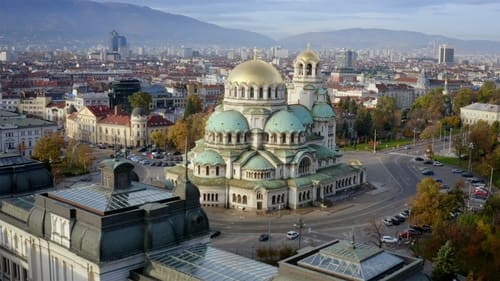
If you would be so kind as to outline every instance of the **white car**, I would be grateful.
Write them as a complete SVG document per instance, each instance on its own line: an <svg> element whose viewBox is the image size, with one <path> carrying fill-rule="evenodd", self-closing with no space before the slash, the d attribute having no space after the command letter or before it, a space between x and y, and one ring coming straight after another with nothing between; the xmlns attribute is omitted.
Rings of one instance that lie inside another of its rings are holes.
<svg viewBox="0 0 500 281"><path fill-rule="evenodd" d="M290 240L292 240L298 237L300 235L297 232L292 230L293 231L288 231L287 234L287 238Z"/></svg>
<svg viewBox="0 0 500 281"><path fill-rule="evenodd" d="M382 236L381 241L382 243L386 243L393 244L398 242L398 239L394 237L386 235L387 236Z"/></svg>
<svg viewBox="0 0 500 281"><path fill-rule="evenodd" d="M392 226L393 224L391 218L385 218L384 217L383 222L386 226Z"/></svg>
<svg viewBox="0 0 500 281"><path fill-rule="evenodd" d="M433 164L433 166L440 167L444 165L442 163L438 161L434 161Z"/></svg>

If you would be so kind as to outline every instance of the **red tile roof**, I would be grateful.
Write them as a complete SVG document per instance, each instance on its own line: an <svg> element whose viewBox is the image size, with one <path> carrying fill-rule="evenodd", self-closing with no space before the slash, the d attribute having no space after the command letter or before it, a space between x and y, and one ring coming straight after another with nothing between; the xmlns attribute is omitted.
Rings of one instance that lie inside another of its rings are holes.
<svg viewBox="0 0 500 281"><path fill-rule="evenodd" d="M97 117L102 117L106 116L109 112L109 108L108 106L98 105L92 105L90 106L86 106L92 113L93 114Z"/></svg>
<svg viewBox="0 0 500 281"><path fill-rule="evenodd" d="M104 124L112 124L125 126L129 126L130 124L130 116L128 115L108 115L108 116L101 120L99 123Z"/></svg>
<svg viewBox="0 0 500 281"><path fill-rule="evenodd" d="M153 127L170 126L174 124L160 115L150 115L147 122L147 127L149 128Z"/></svg>
<svg viewBox="0 0 500 281"><path fill-rule="evenodd" d="M62 109L64 109L65 105L65 101L53 101L49 103L46 107L50 108L51 107L56 107Z"/></svg>

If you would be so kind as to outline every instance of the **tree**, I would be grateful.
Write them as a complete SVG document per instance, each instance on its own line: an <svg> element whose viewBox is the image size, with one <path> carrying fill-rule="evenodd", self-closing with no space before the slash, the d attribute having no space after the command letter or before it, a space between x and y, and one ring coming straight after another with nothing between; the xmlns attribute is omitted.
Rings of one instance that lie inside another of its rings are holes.
<svg viewBox="0 0 500 281"><path fill-rule="evenodd" d="M496 82L494 81L485 81L481 87L478 93L478 102L484 103L488 103L490 100L490 99L494 97L496 90Z"/></svg>
<svg viewBox="0 0 500 281"><path fill-rule="evenodd" d="M438 254L434 260L433 267L432 275L431 277L433 281L449 281L454 279L458 270L456 258L455 254L455 250L451 242L449 240L439 249Z"/></svg>
<svg viewBox="0 0 500 281"><path fill-rule="evenodd" d="M435 225L448 216L450 210L442 210L442 204L445 194L440 192L440 184L431 178L426 177L417 185L417 194L412 200L411 204L412 216L412 223L419 225L426 224Z"/></svg>
<svg viewBox="0 0 500 281"><path fill-rule="evenodd" d="M363 137L367 138L371 136L372 134L373 121L370 112L366 109L361 107L358 111L357 118L355 122L355 124L356 132L359 137Z"/></svg>
<svg viewBox="0 0 500 281"><path fill-rule="evenodd" d="M473 101L474 95L471 89L469 88L461 88L454 97L453 100L453 110L456 116L460 116L460 109L465 106L470 105Z"/></svg>
<svg viewBox="0 0 500 281"><path fill-rule="evenodd" d="M195 95L192 94L187 97L186 106L184 113L184 118L186 118L193 114L202 112L203 108L202 102L200 98L196 95Z"/></svg>
<svg viewBox="0 0 500 281"><path fill-rule="evenodd" d="M160 131L156 130L157 131L153 131L150 135L150 139L156 147L163 148L166 142L166 137L164 133Z"/></svg>
<svg viewBox="0 0 500 281"><path fill-rule="evenodd" d="M149 113L150 105L152 101L152 98L150 94L145 92L137 92L127 98L132 108L140 107L144 109L147 113Z"/></svg>
<svg viewBox="0 0 500 281"><path fill-rule="evenodd" d="M61 153L61 150L64 144L64 139L62 135L58 133L47 133L39 139L35 145L33 153L33 158L40 160L40 161L48 163L52 161L59 161Z"/></svg>
<svg viewBox="0 0 500 281"><path fill-rule="evenodd" d="M475 124L470 127L469 142L474 143L473 155L473 159L478 159L480 155L486 155L492 152L497 141L495 132L486 121L480 120Z"/></svg>

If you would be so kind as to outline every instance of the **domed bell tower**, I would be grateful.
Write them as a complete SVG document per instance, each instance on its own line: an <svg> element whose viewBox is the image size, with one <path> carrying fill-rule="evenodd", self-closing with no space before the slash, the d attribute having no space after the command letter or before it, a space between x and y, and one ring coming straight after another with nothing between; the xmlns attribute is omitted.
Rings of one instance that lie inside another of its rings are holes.
<svg viewBox="0 0 500 281"><path fill-rule="evenodd" d="M320 75L319 68L320 70L320 58L313 50L312 51L308 43L307 49L298 55L294 62L294 71L293 84L288 87L288 104L301 104L305 106L310 110L311 110L317 97L316 92L323 87L323 80Z"/></svg>

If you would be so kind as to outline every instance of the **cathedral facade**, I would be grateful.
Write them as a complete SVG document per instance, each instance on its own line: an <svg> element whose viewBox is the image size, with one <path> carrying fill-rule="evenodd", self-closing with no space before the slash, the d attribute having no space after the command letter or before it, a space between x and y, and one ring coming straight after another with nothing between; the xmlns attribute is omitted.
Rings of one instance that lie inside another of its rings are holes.
<svg viewBox="0 0 500 281"><path fill-rule="evenodd" d="M200 202L205 206L262 210L292 209L321 204L330 196L347 189L360 185L366 181L366 171L362 166L338 163L337 159L342 156L336 147L335 136L335 113L330 103L323 79L319 76L320 62L319 56L312 49L308 48L299 54L294 62L294 73L292 83L286 84L278 70L271 64L256 58L242 63L234 68L226 79L223 103L217 107L207 121L204 138L197 141L195 147L188 153L190 177L200 190ZM183 166L166 168L166 177L175 184L184 181Z"/></svg>

